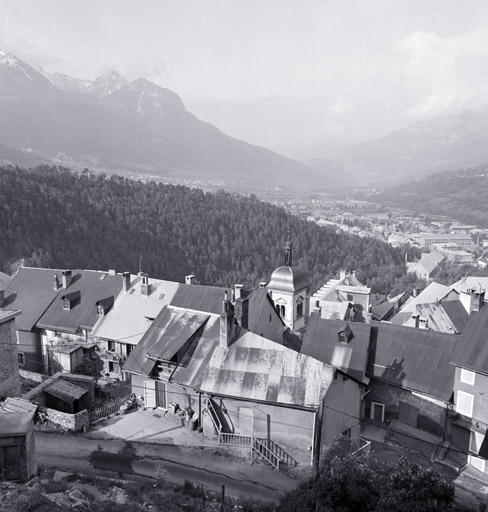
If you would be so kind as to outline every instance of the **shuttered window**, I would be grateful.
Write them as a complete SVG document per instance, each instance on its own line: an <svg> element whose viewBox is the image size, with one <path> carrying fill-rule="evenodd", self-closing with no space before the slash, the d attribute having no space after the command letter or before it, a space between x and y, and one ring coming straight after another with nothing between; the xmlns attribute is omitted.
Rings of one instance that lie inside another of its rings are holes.
<svg viewBox="0 0 488 512"><path fill-rule="evenodd" d="M456 408L456 412L464 415L472 418L473 410L474 397L473 395L460 390L458 390L457 393Z"/></svg>
<svg viewBox="0 0 488 512"><path fill-rule="evenodd" d="M470 371L463 368L460 373L460 381L466 384L473 385L475 384L475 372Z"/></svg>

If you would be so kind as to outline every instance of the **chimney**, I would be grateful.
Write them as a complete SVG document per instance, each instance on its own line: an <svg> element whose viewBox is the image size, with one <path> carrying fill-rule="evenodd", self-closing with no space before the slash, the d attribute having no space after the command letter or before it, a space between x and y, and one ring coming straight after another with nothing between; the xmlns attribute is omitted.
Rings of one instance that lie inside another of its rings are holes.
<svg viewBox="0 0 488 512"><path fill-rule="evenodd" d="M115 276L117 273L118 272L114 269L109 269L108 274L111 276Z"/></svg>
<svg viewBox="0 0 488 512"><path fill-rule="evenodd" d="M243 285L241 284L235 284L234 289L234 297L236 301L241 298L243 297Z"/></svg>
<svg viewBox="0 0 488 512"><path fill-rule="evenodd" d="M53 288L56 292L57 291L60 289L60 285L58 275L56 274L54 274L54 279Z"/></svg>
<svg viewBox="0 0 488 512"><path fill-rule="evenodd" d="M414 318L415 324L415 328L419 328L420 326L420 315L418 314L414 315L412 315L413 320Z"/></svg>
<svg viewBox="0 0 488 512"><path fill-rule="evenodd" d="M259 288L265 288L267 284L267 282L265 281L263 281L259 283Z"/></svg>
<svg viewBox="0 0 488 512"><path fill-rule="evenodd" d="M419 318L419 329L428 329L428 319L426 318Z"/></svg>
<svg viewBox="0 0 488 512"><path fill-rule="evenodd" d="M236 320L239 326L243 328L248 329L249 312L249 299L242 297L237 298L234 305L234 311Z"/></svg>
<svg viewBox="0 0 488 512"><path fill-rule="evenodd" d="M478 291L473 291L472 295L471 306L471 312L479 312L482 307L484 302L485 290L477 292Z"/></svg>
<svg viewBox="0 0 488 512"><path fill-rule="evenodd" d="M345 279L346 275L346 271L344 269L340 269L339 277L341 281L342 280Z"/></svg>
<svg viewBox="0 0 488 512"><path fill-rule="evenodd" d="M321 313L321 309L322 309L320 304L320 300L315 300L315 305L313 309L313 312Z"/></svg>
<svg viewBox="0 0 488 512"><path fill-rule="evenodd" d="M131 277L130 272L124 272L122 275L122 279L123 285L122 283L123 291L123 292L127 292L130 290L131 284Z"/></svg>
<svg viewBox="0 0 488 512"><path fill-rule="evenodd" d="M185 284L190 285L194 285L195 283L195 275L191 274L186 276L185 277Z"/></svg>
<svg viewBox="0 0 488 512"><path fill-rule="evenodd" d="M0 290L0 307L2 307L2 305L5 299L5 290L1 289Z"/></svg>
<svg viewBox="0 0 488 512"><path fill-rule="evenodd" d="M138 274L140 275L142 280L141 285L141 295L144 296L149 296L151 292L151 286L149 282L148 274L142 272Z"/></svg>
<svg viewBox="0 0 488 512"><path fill-rule="evenodd" d="M228 299L228 295L225 291L225 297L222 303L222 312L220 316L220 345L224 347L229 347L233 341L234 335L234 313L232 309L230 301Z"/></svg>
<svg viewBox="0 0 488 512"><path fill-rule="evenodd" d="M62 271L62 287L65 289L69 287L72 281L72 271L70 270L66 270Z"/></svg>

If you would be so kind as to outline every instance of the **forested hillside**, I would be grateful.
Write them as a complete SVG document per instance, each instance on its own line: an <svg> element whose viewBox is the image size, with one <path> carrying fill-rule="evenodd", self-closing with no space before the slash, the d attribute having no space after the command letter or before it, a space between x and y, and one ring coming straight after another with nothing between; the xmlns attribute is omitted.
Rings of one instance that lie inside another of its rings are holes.
<svg viewBox="0 0 488 512"><path fill-rule="evenodd" d="M283 263L285 238L289 230L293 241L295 262L307 272L312 283L312 291L342 268L357 270L359 279L368 284L377 292L388 293L396 278L405 274L402 251L371 239L353 237L303 221L272 205L260 201L255 197L244 197L222 192L213 194L185 187L135 181L115 176L94 175L87 170L78 175L65 168L43 166L30 170L0 166L0 262L7 272L11 263L25 257L27 265L62 268L114 269L137 272L141 255L143 270L153 277L181 281L190 273L195 273L201 284L228 285L239 282L252 285L269 278L271 272Z"/></svg>
<svg viewBox="0 0 488 512"><path fill-rule="evenodd" d="M409 209L413 211L443 215L471 224L488 227L488 204L486 199L488 195L488 172L485 167L439 173L429 176L424 179L386 190L381 194L373 197L375 201L388 205Z"/></svg>

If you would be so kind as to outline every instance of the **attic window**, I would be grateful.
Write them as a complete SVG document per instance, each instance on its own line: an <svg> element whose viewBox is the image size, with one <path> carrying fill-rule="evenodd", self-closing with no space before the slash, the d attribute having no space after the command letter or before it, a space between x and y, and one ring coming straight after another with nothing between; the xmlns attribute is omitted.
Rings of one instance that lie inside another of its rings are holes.
<svg viewBox="0 0 488 512"><path fill-rule="evenodd" d="M71 304L69 300L70 299L64 298L63 301L63 310L70 310L71 308Z"/></svg>
<svg viewBox="0 0 488 512"><path fill-rule="evenodd" d="M338 332L338 339L339 343L344 344L348 344L351 340L353 338L353 334L348 324L344 328L339 331Z"/></svg>
<svg viewBox="0 0 488 512"><path fill-rule="evenodd" d="M105 310L103 306L104 305L98 304L97 307L97 312L98 316L103 316L105 314Z"/></svg>

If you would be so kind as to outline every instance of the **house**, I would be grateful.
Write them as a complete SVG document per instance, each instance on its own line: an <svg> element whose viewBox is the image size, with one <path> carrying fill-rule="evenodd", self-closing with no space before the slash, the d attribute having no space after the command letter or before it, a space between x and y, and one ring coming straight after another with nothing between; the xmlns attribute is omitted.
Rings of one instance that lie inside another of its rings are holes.
<svg viewBox="0 0 488 512"><path fill-rule="evenodd" d="M51 374L56 370L49 367L49 359L48 352L49 348L59 344L82 344L90 342L91 332L98 320L109 312L122 288L122 277L113 270L106 272L88 270L62 271L62 284L54 276L54 287L57 292L54 299L36 322L35 326L40 334L40 338L44 368L44 373Z"/></svg>
<svg viewBox="0 0 488 512"><path fill-rule="evenodd" d="M22 361L19 356L17 349L15 329L15 319L19 317L20 311L9 310L5 309L0 309L0 343L1 347L0 368L0 373L1 377L0 384L0 396L20 396L21 390L21 386L19 370L19 361Z"/></svg>
<svg viewBox="0 0 488 512"><path fill-rule="evenodd" d="M370 381L366 398L365 415L375 421L384 422L399 421L439 436L444 436L447 412L450 406L454 380L454 372L450 362L459 337L453 334L440 333L425 329L419 329L382 323L372 323L369 360L366 374Z"/></svg>
<svg viewBox="0 0 488 512"><path fill-rule="evenodd" d="M474 245L472 237L470 234L447 234L423 233L419 238L421 246L429 246L435 244L448 244L453 243L459 246L464 247L468 247Z"/></svg>
<svg viewBox="0 0 488 512"><path fill-rule="evenodd" d="M171 304L163 309L127 360L123 369L132 373L133 391L144 396L146 407L160 407L173 410L176 403L183 409L191 409L196 415L206 435L217 435L223 444L238 433L239 439L251 443L254 438L278 451L278 444L283 453L317 458L322 444L331 442L338 435L347 431L353 436L359 432L359 420L360 386L345 374L336 374L331 367L286 346L283 342L283 328L273 317L276 311L265 292L259 290L250 295L236 293L234 304L229 299L230 293L217 288L191 286L178 288ZM348 416L342 409L344 402L352 412ZM261 336L260 332L274 336L276 341ZM260 334L250 331L248 327L255 327Z"/></svg>
<svg viewBox="0 0 488 512"><path fill-rule="evenodd" d="M445 258L445 256L436 251L431 252L423 255L419 261L415 263L411 264L412 263L407 264L407 272L416 274L418 279L422 279L428 281L433 273L438 267Z"/></svg>
<svg viewBox="0 0 488 512"><path fill-rule="evenodd" d="M488 391L488 346L486 342L488 329L488 309L484 303L484 291L479 296L473 312L461 337L458 346L451 360L455 374L454 381L454 408L450 415L449 432L449 441L452 448L467 455L467 463L484 473L488 475L488 441L486 437L488 430L488 410L486 406L486 395Z"/></svg>
<svg viewBox="0 0 488 512"><path fill-rule="evenodd" d="M3 304L4 308L16 309L22 312L16 319L16 330L19 358L19 364L22 369L33 372L42 373L44 368L42 352L40 331L36 324L40 318L57 296L59 292L59 280L55 284L55 276L61 276L62 270L45 269L22 267L6 288Z"/></svg>
<svg viewBox="0 0 488 512"><path fill-rule="evenodd" d="M316 292L311 296L309 310L313 311L320 307L323 319L331 319L347 321L364 321L369 310L370 288L362 285L357 278L355 272L349 273L344 270L340 271L339 279L331 279Z"/></svg>
<svg viewBox="0 0 488 512"><path fill-rule="evenodd" d="M162 309L171 302L179 286L179 283L149 278L147 274L143 273L136 275L125 273L121 276L122 289L110 310L105 314L100 316L91 333L91 340L97 344L100 350L99 354L103 365L102 373L115 377L122 377L122 365L149 328Z"/></svg>
<svg viewBox="0 0 488 512"><path fill-rule="evenodd" d="M23 482L28 480L37 474L38 468L35 450L34 423L34 418L36 407L21 399L8 401L0 404L0 480L16 481Z"/></svg>

